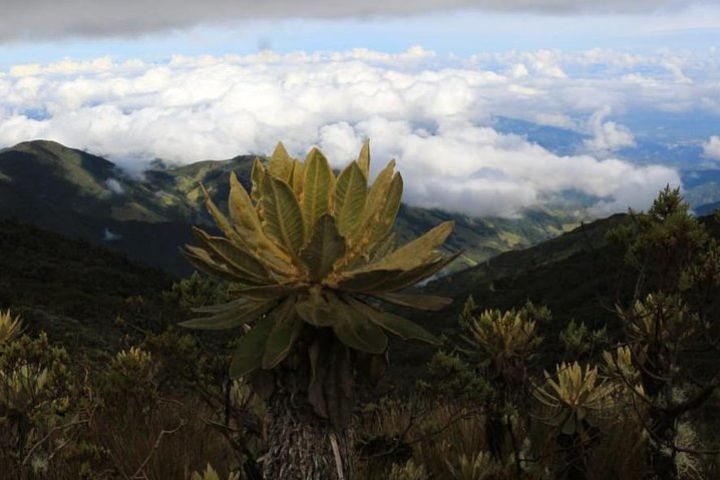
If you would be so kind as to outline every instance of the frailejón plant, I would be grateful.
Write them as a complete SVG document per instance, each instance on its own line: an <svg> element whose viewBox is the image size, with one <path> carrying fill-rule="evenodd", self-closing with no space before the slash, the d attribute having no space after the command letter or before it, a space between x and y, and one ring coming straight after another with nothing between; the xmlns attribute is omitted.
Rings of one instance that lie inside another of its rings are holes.
<svg viewBox="0 0 720 480"><path fill-rule="evenodd" d="M434 275L455 258L438 250L452 231L453 222L445 222L415 240L395 250L393 230L403 190L402 178L391 161L369 186L370 163L369 142L365 143L357 161L351 162L336 176L321 151L313 147L304 162L291 158L280 142L266 165L256 159L251 173L252 187L250 194L231 173L227 218L206 192L206 205L224 236L217 237L195 228L200 246L186 246L185 254L197 269L232 283L229 292L233 300L225 304L197 309L210 316L182 323L186 327L208 329L246 328L231 359L231 377L244 377L271 372L282 374L284 367L292 369L291 379L275 377L273 385L302 390L317 416L328 420L334 428L343 430L349 419L353 402L353 385L360 372L372 371L383 362L388 345L387 332L407 340L438 344L439 339L415 323L379 307L384 302L424 310L436 310L450 304L444 297L396 293Z"/></svg>

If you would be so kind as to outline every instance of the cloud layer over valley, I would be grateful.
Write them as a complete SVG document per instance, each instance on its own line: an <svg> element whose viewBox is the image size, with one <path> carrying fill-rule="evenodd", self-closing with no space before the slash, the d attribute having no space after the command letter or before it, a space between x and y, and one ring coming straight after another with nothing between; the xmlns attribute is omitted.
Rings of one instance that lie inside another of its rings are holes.
<svg viewBox="0 0 720 480"><path fill-rule="evenodd" d="M363 137L371 137L376 167L394 157L406 179L407 202L476 215L513 215L524 208L552 200L570 190L597 199L594 209L599 215L631 206L643 208L662 186L681 182L672 168L650 164L636 165L621 159L621 150L636 143L634 132L614 119L613 115L634 110L720 114L719 60L670 53L642 56L602 50L571 54L549 51L482 54L462 58L440 57L419 47L394 55L363 50L337 52L278 54L267 52L245 56L205 57L175 57L166 63L147 63L137 60L117 62L107 57L85 62L64 61L51 64L18 65L0 74L0 146L35 138L45 138L92 151L131 166L156 158L178 163L227 158L243 153L269 153L277 139L283 139L294 154L301 155L314 143L322 148L337 167L356 155ZM578 151L562 156L531 142L522 136L503 132L493 122L500 116L574 131L586 138Z"/></svg>

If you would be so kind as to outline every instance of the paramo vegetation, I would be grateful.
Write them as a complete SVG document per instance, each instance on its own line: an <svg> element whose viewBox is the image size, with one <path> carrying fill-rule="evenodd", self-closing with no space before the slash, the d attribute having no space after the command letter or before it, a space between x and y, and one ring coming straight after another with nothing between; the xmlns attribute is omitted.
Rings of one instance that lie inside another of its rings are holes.
<svg viewBox="0 0 720 480"><path fill-rule="evenodd" d="M613 320L599 327L594 318L577 318L558 326L557 314L532 297L509 309L489 308L471 297L452 300L424 291L422 285L455 258L441 250L454 225L445 223L398 247L392 231L402 195L402 178L390 162L370 184L370 150L367 141L357 160L335 173L321 152L314 148L303 162L290 157L280 143L267 162L255 161L250 192L232 175L227 205L216 205L208 195L206 204L217 224L217 232L195 231L197 241L183 252L199 272L169 287L162 300L178 312L178 321L167 327L137 326L119 340L117 351L98 355L92 362L69 342L55 342L11 311L0 311L0 473L11 479L186 479L199 480L320 479L466 480L499 479L710 479L720 477L719 395L720 377L720 246L707 225L716 220L694 218L677 190L664 189L647 212L633 212L606 236L621 257L622 290L606 308ZM393 360L418 351L423 367L411 368ZM441 315L454 318L448 329L432 323Z"/></svg>

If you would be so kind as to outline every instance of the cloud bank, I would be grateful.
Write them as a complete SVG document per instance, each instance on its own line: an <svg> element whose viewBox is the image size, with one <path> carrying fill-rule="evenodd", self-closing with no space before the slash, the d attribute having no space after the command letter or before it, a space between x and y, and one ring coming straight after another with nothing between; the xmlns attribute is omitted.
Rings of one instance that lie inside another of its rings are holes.
<svg viewBox="0 0 720 480"><path fill-rule="evenodd" d="M367 0L361 2L317 0L298 1L284 0L206 0L201 2L194 0L110 0L5 0L2 5L2 21L0 25L0 40L24 38L47 38L67 36L103 36L145 33L176 28L183 28L205 23L213 23L262 18L287 18L302 17L329 18L366 17L383 15L405 15L443 10L473 9L504 12L533 12L557 14L595 12L608 13L631 13L681 9L696 5L713 4L712 0Z"/></svg>
<svg viewBox="0 0 720 480"><path fill-rule="evenodd" d="M605 119L611 112L610 108L606 107L592 115L589 122L593 135L592 139L585 140L584 144L590 150L601 154L607 153L627 147L635 146L635 140L633 135L627 128L610 121L605 121Z"/></svg>
<svg viewBox="0 0 720 480"><path fill-rule="evenodd" d="M313 144L321 146L337 168L355 156L364 137L371 137L376 167L395 157L406 180L406 200L413 204L475 215L514 215L523 209L547 202L570 190L599 199L593 208L599 215L629 207L644 208L664 184L681 184L676 171L659 165L635 165L614 157L613 150L633 144L633 133L611 119L610 113L639 108L720 113L720 84L702 72L718 71L716 63L668 54L643 58L610 51L593 51L569 55L548 51L477 55L467 58L442 58L418 47L397 55L364 50L279 55L269 52L246 56L208 57L176 57L167 63L147 64L137 59L118 63L107 57L85 62L64 61L45 65L18 65L0 74L0 146L35 138L46 138L108 156L122 164L134 168L154 158L180 163L252 153L267 154L281 138L295 155L303 155ZM500 132L493 124L498 115L573 130L589 138L584 150L568 156L558 155L520 136Z"/></svg>
<svg viewBox="0 0 720 480"><path fill-rule="evenodd" d="M703 144L703 156L710 159L716 160L720 160L720 136L711 136L708 141Z"/></svg>

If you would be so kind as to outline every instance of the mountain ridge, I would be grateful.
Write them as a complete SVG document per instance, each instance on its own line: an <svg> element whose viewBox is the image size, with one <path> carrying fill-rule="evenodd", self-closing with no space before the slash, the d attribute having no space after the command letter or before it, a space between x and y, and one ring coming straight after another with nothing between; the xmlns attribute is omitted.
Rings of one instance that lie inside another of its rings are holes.
<svg viewBox="0 0 720 480"><path fill-rule="evenodd" d="M140 178L133 178L112 162L99 156L47 140L27 141L0 151L0 218L16 218L71 237L79 237L127 254L131 259L181 275L190 274L191 268L178 253L178 247L191 240L191 224L213 229L213 222L205 209L200 184L204 184L215 201L224 209L229 188L227 175L234 171L247 189L250 185L250 173L254 156L240 155L227 160L205 160L186 165L158 167L145 171ZM576 214L547 208L528 210L519 219L477 218L402 204L398 220L398 240L403 242L446 220L455 220L457 229L447 244L452 252L463 252L456 267L471 266L504 251L526 247L557 235L576 225L578 221Z"/></svg>

